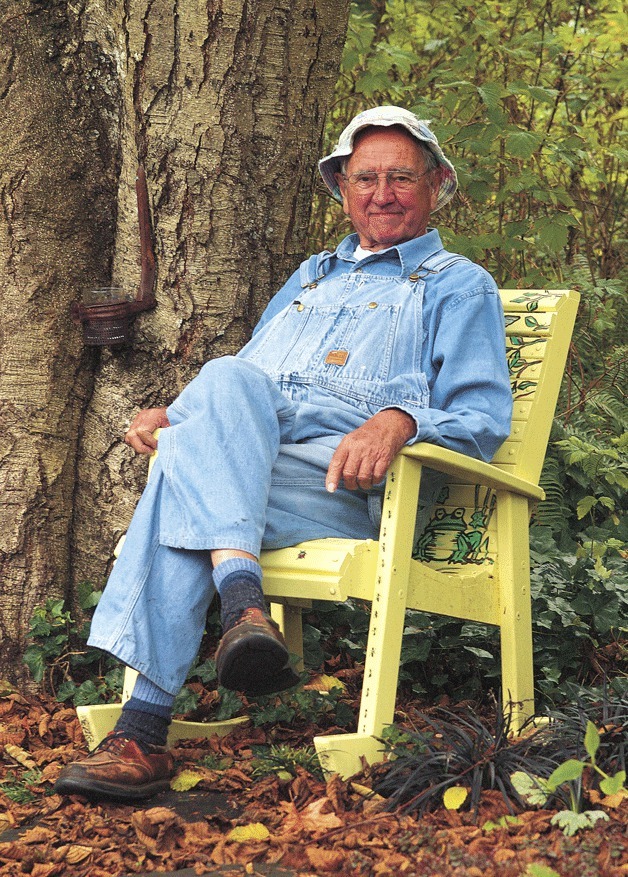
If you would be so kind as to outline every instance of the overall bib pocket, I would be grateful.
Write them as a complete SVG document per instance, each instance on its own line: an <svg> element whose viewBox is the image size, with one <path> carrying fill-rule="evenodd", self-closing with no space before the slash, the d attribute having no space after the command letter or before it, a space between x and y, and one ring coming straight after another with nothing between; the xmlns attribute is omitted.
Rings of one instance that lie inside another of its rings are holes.
<svg viewBox="0 0 628 877"><path fill-rule="evenodd" d="M294 301L263 328L239 354L252 361L282 386L314 386L353 404L369 416L389 405L409 404L420 408L428 405L429 397L425 376L421 371L423 281L354 273L336 278L327 278L314 289L304 290L303 297Z"/></svg>

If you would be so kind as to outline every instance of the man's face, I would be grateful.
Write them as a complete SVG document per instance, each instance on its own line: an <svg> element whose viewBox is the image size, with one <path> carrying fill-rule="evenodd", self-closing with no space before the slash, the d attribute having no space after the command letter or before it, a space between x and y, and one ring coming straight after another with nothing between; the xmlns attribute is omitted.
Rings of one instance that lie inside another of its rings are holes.
<svg viewBox="0 0 628 877"><path fill-rule="evenodd" d="M415 238L424 234L428 225L430 214L436 205L441 172L437 169L423 176L408 191L396 192L388 185L385 173L392 170L406 170L421 175L425 170L425 162L420 148L414 139L402 130L391 128L372 128L356 136L356 144L346 167L346 177L357 172L375 171L380 173L375 190L364 192L354 188L340 173L336 176L343 199L343 211L349 216L360 239L360 245L366 249L378 251Z"/></svg>

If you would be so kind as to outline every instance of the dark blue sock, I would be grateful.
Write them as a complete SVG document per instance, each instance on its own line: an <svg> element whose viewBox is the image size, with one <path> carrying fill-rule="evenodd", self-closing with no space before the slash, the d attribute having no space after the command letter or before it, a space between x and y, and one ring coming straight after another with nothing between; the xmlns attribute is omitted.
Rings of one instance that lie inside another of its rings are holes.
<svg viewBox="0 0 628 877"><path fill-rule="evenodd" d="M131 697L123 706L122 713L115 726L115 731L123 733L140 743L161 746L166 746L168 731L171 720L171 707L150 703Z"/></svg>
<svg viewBox="0 0 628 877"><path fill-rule="evenodd" d="M224 633L234 624L246 609L254 607L265 611L265 603L261 583L261 577L246 569L241 569L228 573L221 581L219 591L221 603L221 621Z"/></svg>

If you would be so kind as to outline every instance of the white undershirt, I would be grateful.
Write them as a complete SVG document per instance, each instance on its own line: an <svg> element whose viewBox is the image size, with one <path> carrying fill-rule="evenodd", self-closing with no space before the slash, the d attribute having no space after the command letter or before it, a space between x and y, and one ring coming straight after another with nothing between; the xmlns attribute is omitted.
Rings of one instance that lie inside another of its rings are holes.
<svg viewBox="0 0 628 877"><path fill-rule="evenodd" d="M359 261L373 254L375 252L364 248L362 248L359 244L354 251L355 258Z"/></svg>

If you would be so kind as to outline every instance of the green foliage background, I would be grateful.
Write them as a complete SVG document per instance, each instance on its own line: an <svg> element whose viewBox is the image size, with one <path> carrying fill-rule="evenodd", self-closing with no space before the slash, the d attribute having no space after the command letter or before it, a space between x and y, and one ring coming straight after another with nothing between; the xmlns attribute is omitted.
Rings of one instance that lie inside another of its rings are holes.
<svg viewBox="0 0 628 877"><path fill-rule="evenodd" d="M620 248L625 238L625 171L626 148L621 86L626 80L626 63L622 43L628 31L628 17L617 0L592 4L542 0L443 4L433 0L365 0L354 4L335 103L329 118L327 146L331 147L343 126L360 110L382 103L400 104L428 119L457 168L462 195L437 220L447 246L485 264L501 286L564 284L575 261L590 272L590 279L617 277L622 266ZM343 232L344 219L327 198L320 198L312 227L312 245L321 247Z"/></svg>
<svg viewBox="0 0 628 877"><path fill-rule="evenodd" d="M533 529L533 604L536 681L546 703L571 697L579 685L599 685L608 677L618 692L627 692L628 545L626 518L626 314L626 111L620 97L627 78L626 46L628 17L620 1L572 2L565 0L512 0L440 3L435 0L360 0L353 5L341 74L328 120L324 154L330 152L340 131L358 111L379 104L401 104L429 121L458 171L461 193L435 218L446 246L483 264L504 288L578 288L582 302L542 482L548 498L539 507ZM402 683L421 696L476 696L499 684L499 660L495 630L413 612L408 613L402 658ZM33 644L26 656L36 678L46 680L61 698L81 702L106 699L119 684L119 674L72 646L82 635L59 604L40 609L33 620ZM325 604L306 620L306 649L310 667L332 658L336 666L363 659L368 622L367 608L356 604L333 607ZM341 209L319 185L312 215L310 251L331 246L350 230ZM191 679L208 683L216 676L211 660L193 667ZM284 703L293 720L309 705ZM221 707L223 718L242 706L237 698ZM182 694L181 707L194 708L195 698L189 689ZM84 609L92 598L82 593L78 601Z"/></svg>

